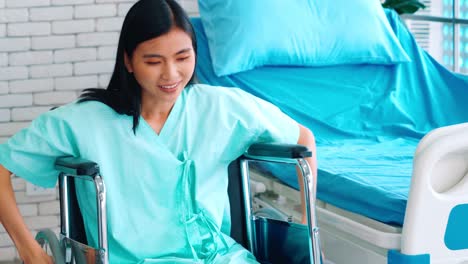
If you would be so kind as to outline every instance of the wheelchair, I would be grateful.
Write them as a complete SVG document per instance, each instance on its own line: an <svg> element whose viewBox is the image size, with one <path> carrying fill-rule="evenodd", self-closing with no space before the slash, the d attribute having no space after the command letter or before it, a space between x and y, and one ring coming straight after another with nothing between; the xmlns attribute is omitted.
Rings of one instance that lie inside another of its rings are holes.
<svg viewBox="0 0 468 264"><path fill-rule="evenodd" d="M311 170L304 158L311 157L312 153L303 145L285 144L255 143L243 155L229 165L229 178L228 193L231 206L231 214L232 226L230 236L247 249L252 252L260 263L309 263L322 264L319 232L315 210L315 195ZM99 172L99 165L93 162L74 157L61 157L56 160L55 166L60 173L59 180L60 214L60 233L58 238L50 229L42 230L37 233L36 239L46 252L53 257L56 264L75 263L79 264L96 263L109 264L108 256L106 218L106 192L104 182ZM265 188L261 186L252 187L250 176L253 165L257 162L270 162L290 164L297 167L303 179L307 225L295 222L289 214L279 212L263 204L259 206L254 206L256 193L265 192ZM74 186L76 180L87 180L93 182L96 190L97 215L98 223L98 248L88 246L82 217L79 208Z"/></svg>

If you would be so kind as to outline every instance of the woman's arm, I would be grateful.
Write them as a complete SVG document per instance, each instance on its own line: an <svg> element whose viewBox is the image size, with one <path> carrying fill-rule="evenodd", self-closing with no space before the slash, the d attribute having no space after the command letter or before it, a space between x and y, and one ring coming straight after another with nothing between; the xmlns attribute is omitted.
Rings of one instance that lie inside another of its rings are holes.
<svg viewBox="0 0 468 264"><path fill-rule="evenodd" d="M306 159L310 166L311 171L313 178L313 185L314 189L313 194L315 198L316 194L317 172L317 168L316 149L315 138L312 132L307 128L299 124L300 133L299 138L297 143L306 146L312 153L312 157ZM302 205L302 223L307 224L306 207L304 189L304 182L302 176L298 169L298 178L300 189Z"/></svg>
<svg viewBox="0 0 468 264"><path fill-rule="evenodd" d="M53 263L52 259L46 254L35 240L26 225L21 215L17 206L11 181L11 172L10 172L0 164L0 223L3 225L13 241L19 253L20 257L26 264L33 263Z"/></svg>

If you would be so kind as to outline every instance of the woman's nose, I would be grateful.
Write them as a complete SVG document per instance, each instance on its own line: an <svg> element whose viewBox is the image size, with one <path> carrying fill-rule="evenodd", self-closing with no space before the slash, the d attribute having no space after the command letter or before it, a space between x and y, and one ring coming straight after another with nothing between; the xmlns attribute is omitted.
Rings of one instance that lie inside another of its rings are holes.
<svg viewBox="0 0 468 264"><path fill-rule="evenodd" d="M165 63L165 64L162 71L162 78L166 80L171 80L178 76L178 73L176 65L173 63L167 62L169 63Z"/></svg>

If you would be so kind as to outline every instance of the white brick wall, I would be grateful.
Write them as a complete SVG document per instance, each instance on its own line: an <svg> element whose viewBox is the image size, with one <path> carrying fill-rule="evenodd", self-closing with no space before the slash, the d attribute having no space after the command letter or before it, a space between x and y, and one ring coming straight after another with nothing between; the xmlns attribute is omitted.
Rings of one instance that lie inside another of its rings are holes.
<svg viewBox="0 0 468 264"><path fill-rule="evenodd" d="M29 51L25 52L14 52L9 54L9 64L13 66L26 65L44 64L48 64L52 63L52 51Z"/></svg>
<svg viewBox="0 0 468 264"><path fill-rule="evenodd" d="M74 16L79 19L82 18L91 18L108 17L112 17L116 15L117 13L117 8L115 4L92 4L94 5L90 5L76 6L75 9Z"/></svg>
<svg viewBox="0 0 468 264"><path fill-rule="evenodd" d="M30 7L43 6L47 6L50 4L50 0L20 0L22 1L14 0L6 0L6 6L7 8L22 7Z"/></svg>
<svg viewBox="0 0 468 264"><path fill-rule="evenodd" d="M93 19L88 19L84 20L76 20L56 21L52 22L52 32L55 34L69 34L74 33L93 32L95 28L95 23Z"/></svg>
<svg viewBox="0 0 468 264"><path fill-rule="evenodd" d="M33 92L48 91L52 89L53 89L53 79L31 79L27 80L22 80L14 81L10 82L10 92L13 93L22 93Z"/></svg>
<svg viewBox="0 0 468 264"><path fill-rule="evenodd" d="M72 6L60 6L56 7L50 7L36 8L32 8L28 11L30 11L29 16L30 21L52 21L69 20L73 18L73 12L74 10Z"/></svg>
<svg viewBox="0 0 468 264"><path fill-rule="evenodd" d="M9 89L8 88L8 82L4 81L0 81L0 95L8 93Z"/></svg>
<svg viewBox="0 0 468 264"><path fill-rule="evenodd" d="M51 31L51 27L50 23L44 22L29 22L25 23L11 23L7 25L7 35L11 37L20 36L35 36L50 35Z"/></svg>
<svg viewBox="0 0 468 264"><path fill-rule="evenodd" d="M79 48L75 49L71 49L59 50L55 51L54 56L54 62L57 63L69 62L84 61L96 61L97 56L96 55L97 53L96 48ZM112 48L115 49L114 45Z"/></svg>
<svg viewBox="0 0 468 264"><path fill-rule="evenodd" d="M13 22L24 22L28 21L28 9L24 8L3 8L5 9L0 9L0 23Z"/></svg>
<svg viewBox="0 0 468 264"><path fill-rule="evenodd" d="M8 54L6 53L0 53L0 66L6 66L8 63Z"/></svg>
<svg viewBox="0 0 468 264"><path fill-rule="evenodd" d="M28 106L32 105L32 94L7 94L5 95L0 95L0 109L5 108L10 108L20 106ZM0 125L3 125L7 126L10 124L6 123L0 123Z"/></svg>
<svg viewBox="0 0 468 264"><path fill-rule="evenodd" d="M124 16L135 0L0 0L0 144L6 141L12 134L29 125L30 121L54 106L67 103L75 99L84 88L107 87L114 64L118 36ZM25 181L14 176L12 179L16 196L20 211L25 218L26 223L34 235L41 228L51 228L58 231L59 219L59 208L57 195L27 196ZM0 261L10 261L17 258L17 253L4 228L0 225ZM199 14L196 0L178 0L193 17Z"/></svg>
<svg viewBox="0 0 468 264"><path fill-rule="evenodd" d="M11 111L11 120L14 121L28 121L33 119L40 115L42 113L46 111L48 111L49 107L29 106L31 107L23 107L13 108Z"/></svg>
<svg viewBox="0 0 468 264"><path fill-rule="evenodd" d="M30 50L31 46L31 42L30 38L1 38L0 41L0 51L2 52L21 51L25 51Z"/></svg>
<svg viewBox="0 0 468 264"><path fill-rule="evenodd" d="M0 109L0 122L5 122L10 120L10 109Z"/></svg>

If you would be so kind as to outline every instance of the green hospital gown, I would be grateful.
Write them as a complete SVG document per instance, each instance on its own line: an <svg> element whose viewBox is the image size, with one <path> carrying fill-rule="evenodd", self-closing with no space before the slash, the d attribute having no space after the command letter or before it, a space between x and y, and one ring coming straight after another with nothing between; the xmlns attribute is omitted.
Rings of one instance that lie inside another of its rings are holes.
<svg viewBox="0 0 468 264"><path fill-rule="evenodd" d="M185 88L176 102L159 135L140 116L140 123L134 135L132 128L132 116L117 114L111 107L99 102L72 103L45 113L32 122L29 128L22 130L0 146L0 164L17 175L35 184L46 187L54 187L57 181L58 173L53 166L56 157L70 155L98 162L106 186L107 196L108 238L110 263L151 263L159 261L169 263L257 263L249 253L228 236L230 228L229 203L227 193L227 168L230 162L239 156L254 142L296 143L299 135L298 125L276 107L239 89L216 87L197 84ZM94 186L90 181L77 184L79 204L82 209L89 245L97 246L97 224Z"/></svg>

